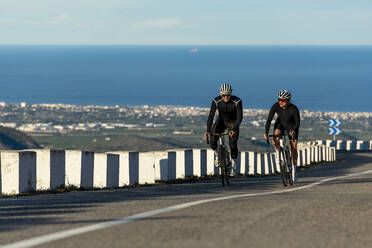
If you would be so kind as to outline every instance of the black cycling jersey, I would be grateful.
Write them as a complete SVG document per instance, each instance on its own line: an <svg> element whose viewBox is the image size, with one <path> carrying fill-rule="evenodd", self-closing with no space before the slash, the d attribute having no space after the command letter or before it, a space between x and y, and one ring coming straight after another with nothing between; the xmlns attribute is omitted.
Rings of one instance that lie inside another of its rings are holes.
<svg viewBox="0 0 372 248"><path fill-rule="evenodd" d="M222 118L224 122L233 122L233 128L231 128L235 131L238 131L240 125L242 120L243 112L242 107L242 103L241 99L235 96L231 96L229 101L226 103L223 101L221 96L218 96L212 101L207 123L207 132L211 133L211 130L216 109L218 109L219 114L219 118Z"/></svg>
<svg viewBox="0 0 372 248"><path fill-rule="evenodd" d="M272 107L269 113L268 118L266 122L265 129L265 133L268 134L270 127L271 122L275 114L275 112L278 116L278 117L275 123L276 127L279 124L283 129L288 130L298 130L298 129L300 125L300 116L298 108L294 105L293 104L289 104L285 109L281 108L278 102L272 106Z"/></svg>

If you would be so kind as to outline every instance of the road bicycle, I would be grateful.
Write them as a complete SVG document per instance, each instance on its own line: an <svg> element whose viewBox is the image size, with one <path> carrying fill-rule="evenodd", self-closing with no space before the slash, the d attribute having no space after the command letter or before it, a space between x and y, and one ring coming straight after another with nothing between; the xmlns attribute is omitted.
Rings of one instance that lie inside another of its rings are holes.
<svg viewBox="0 0 372 248"><path fill-rule="evenodd" d="M225 185L225 180L227 185L230 185L230 178L231 162L231 158L230 153L228 148L225 144L225 138L228 134L228 132L225 132L221 133L216 133L212 135L219 137L217 139L217 150L216 148L217 159L215 159L216 166L220 168L220 172L223 188ZM207 137L207 144L209 144L209 138L211 137Z"/></svg>
<svg viewBox="0 0 372 248"><path fill-rule="evenodd" d="M292 168L292 157L290 144L290 140L291 136L287 130L285 130L283 135L269 135L269 137L273 137L274 138L279 137L280 146L279 149L279 161L282 180L284 186L287 186L288 184L292 185L294 184L295 172ZM268 145L269 143L268 138L267 140L266 139Z"/></svg>

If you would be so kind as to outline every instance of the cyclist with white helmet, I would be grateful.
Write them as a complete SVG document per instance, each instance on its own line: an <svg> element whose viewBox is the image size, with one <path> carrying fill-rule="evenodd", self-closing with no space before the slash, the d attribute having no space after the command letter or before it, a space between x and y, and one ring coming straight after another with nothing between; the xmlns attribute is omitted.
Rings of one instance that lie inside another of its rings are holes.
<svg viewBox="0 0 372 248"><path fill-rule="evenodd" d="M213 99L211 105L207 123L207 130L204 135L205 137L210 136L210 146L214 151L217 147L217 137L212 134L217 133L222 133L227 128L229 132L229 143L231 152L232 164L232 176L235 172L235 165L238 154L238 149L237 144L239 133L239 127L242 121L243 113L242 103L241 99L233 95L232 94L232 89L230 85L225 83L220 86L219 91L220 95ZM217 109L219 114L216 121L212 127L214 116Z"/></svg>
<svg viewBox="0 0 372 248"><path fill-rule="evenodd" d="M278 96L278 101L272 106L267 119L265 127L265 131L264 138L268 140L268 134L270 127L271 122L276 112L277 116L274 126L274 134L279 135L283 134L285 130L289 131L290 136L291 140L292 164L292 168L295 172L297 161L297 144L299 131L300 121L300 116L298 108L290 102L291 98L291 93L284 89L279 91ZM276 153L276 161L278 164L280 142L279 144L279 137L276 137L273 142Z"/></svg>

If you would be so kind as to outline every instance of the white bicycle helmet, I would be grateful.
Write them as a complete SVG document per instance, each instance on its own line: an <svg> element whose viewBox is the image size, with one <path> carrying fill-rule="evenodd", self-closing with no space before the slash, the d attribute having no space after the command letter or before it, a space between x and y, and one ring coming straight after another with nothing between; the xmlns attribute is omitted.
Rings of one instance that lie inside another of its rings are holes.
<svg viewBox="0 0 372 248"><path fill-rule="evenodd" d="M288 91L284 89L283 89L279 91L278 95L278 99L290 100L291 98L291 93Z"/></svg>
<svg viewBox="0 0 372 248"><path fill-rule="evenodd" d="M225 83L221 85L219 91L219 92L221 96L224 95L231 95L232 91L232 90L231 86L227 83Z"/></svg>

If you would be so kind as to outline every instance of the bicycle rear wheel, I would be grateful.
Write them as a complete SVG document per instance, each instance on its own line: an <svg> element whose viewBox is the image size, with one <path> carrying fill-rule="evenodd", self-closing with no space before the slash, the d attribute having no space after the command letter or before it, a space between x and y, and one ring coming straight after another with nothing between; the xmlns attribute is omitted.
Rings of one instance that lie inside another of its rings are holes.
<svg viewBox="0 0 372 248"><path fill-rule="evenodd" d="M287 163L287 158L282 148L279 148L279 158L281 174L282 182L284 186L287 186L288 184L288 180Z"/></svg>

